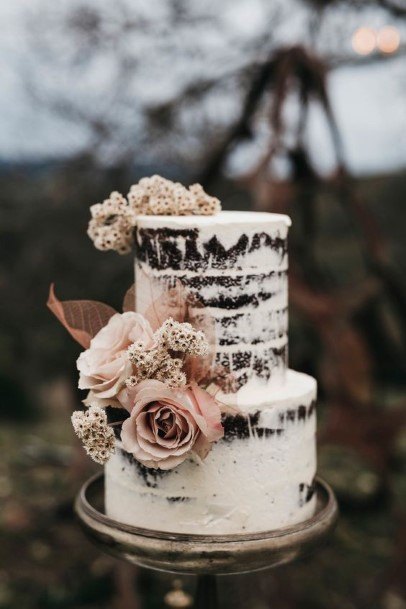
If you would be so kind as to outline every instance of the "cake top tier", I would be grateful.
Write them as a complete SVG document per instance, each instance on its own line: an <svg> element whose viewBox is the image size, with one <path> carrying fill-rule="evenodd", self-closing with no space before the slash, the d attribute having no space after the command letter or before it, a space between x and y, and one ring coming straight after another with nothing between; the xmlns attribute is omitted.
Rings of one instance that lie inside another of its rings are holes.
<svg viewBox="0 0 406 609"><path fill-rule="evenodd" d="M241 226L258 228L258 224L265 225L271 225L275 228L279 225L282 227L288 227L292 224L289 216L281 214L277 214L265 212L243 211L221 211L220 213L210 216L188 215L189 216L157 215L140 215L137 219L139 225L152 228L164 226L171 228L205 227L220 226L234 227L241 229Z"/></svg>
<svg viewBox="0 0 406 609"><path fill-rule="evenodd" d="M136 229L135 281L137 288L136 310L142 314L153 308L157 293L166 294L171 287L181 284L186 294L197 298L200 305L196 310L199 315L214 322L215 348L215 361L218 369L227 371L233 376L235 391L228 396L221 395L222 401L242 407L242 403L249 408L254 391L257 401L269 387L283 384L287 365L288 287L287 276L288 266L287 239L290 220L287 216L262 212L242 212L224 211L211 216L194 215L186 216L139 216Z"/></svg>

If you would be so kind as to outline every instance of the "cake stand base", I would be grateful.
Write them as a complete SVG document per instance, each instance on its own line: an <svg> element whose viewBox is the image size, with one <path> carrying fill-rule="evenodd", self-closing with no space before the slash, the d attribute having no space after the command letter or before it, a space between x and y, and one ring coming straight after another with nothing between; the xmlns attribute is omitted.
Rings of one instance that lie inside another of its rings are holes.
<svg viewBox="0 0 406 609"><path fill-rule="evenodd" d="M216 575L237 574L257 571L278 566L284 564L311 553L324 541L335 525L338 515L338 507L333 491L320 477L316 481L317 506L315 514L312 518L294 526L277 530L254 533L230 535L200 535L163 532L135 527L112 520L104 513L104 477L102 473L88 480L83 486L76 499L75 509L86 535L104 551L131 563L147 568L173 573L190 574L199 575L198 579L195 606L199 609L217 609Z"/></svg>

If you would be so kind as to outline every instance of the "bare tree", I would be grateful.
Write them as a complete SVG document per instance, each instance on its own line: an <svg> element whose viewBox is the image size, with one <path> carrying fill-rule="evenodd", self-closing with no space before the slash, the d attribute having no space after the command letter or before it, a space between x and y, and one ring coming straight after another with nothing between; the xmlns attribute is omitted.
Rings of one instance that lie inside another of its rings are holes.
<svg viewBox="0 0 406 609"><path fill-rule="evenodd" d="M137 7L127 0L118 0L113 4L82 0L64 1L56 4L45 1L28 15L26 28L30 61L25 64L24 80L31 98L64 119L81 126L83 134L83 150L110 164L124 164L134 161L147 162L152 159L191 164L195 171L217 149L225 134L238 118L246 91L255 80L257 71L266 66L275 51L285 44L290 18L294 10L302 34L294 36L294 43L310 45L325 57L327 67L355 61L348 44L349 29L356 26L359 7L381 7L382 2L300 0L267 2L258 0L256 14L251 4L244 14L244 1L222 4L222 9L205 8L198 2L154 3L153 8ZM405 15L393 2L387 9L398 17ZM242 28L245 16L248 25Z"/></svg>

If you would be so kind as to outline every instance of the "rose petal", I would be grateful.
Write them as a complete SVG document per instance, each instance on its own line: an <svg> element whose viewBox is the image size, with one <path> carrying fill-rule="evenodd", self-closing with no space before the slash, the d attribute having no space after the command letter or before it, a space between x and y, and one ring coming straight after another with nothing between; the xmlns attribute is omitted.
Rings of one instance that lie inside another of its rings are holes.
<svg viewBox="0 0 406 609"><path fill-rule="evenodd" d="M86 406L90 406L94 405L101 408L105 408L109 406L120 409L122 409L121 405L115 397L107 398L102 398L96 393L90 390L87 396L83 401Z"/></svg>
<svg viewBox="0 0 406 609"><path fill-rule="evenodd" d="M200 412L200 416L196 416L196 421L207 439L211 442L217 441L224 436L224 429L221 422L221 411L219 406L215 399L206 391L196 384L192 383L189 389L189 395L195 406Z"/></svg>
<svg viewBox="0 0 406 609"><path fill-rule="evenodd" d="M141 461L143 460L139 459L146 467L151 468L165 470L169 470L173 469L185 461L190 454L189 452L177 457L172 456L168 456L167 458L159 460L160 461L147 460Z"/></svg>
<svg viewBox="0 0 406 609"><path fill-rule="evenodd" d="M156 441L155 435L150 425L149 421L149 417L148 413L142 412L137 417L135 422L137 429L137 433L141 436L146 440L152 443Z"/></svg>

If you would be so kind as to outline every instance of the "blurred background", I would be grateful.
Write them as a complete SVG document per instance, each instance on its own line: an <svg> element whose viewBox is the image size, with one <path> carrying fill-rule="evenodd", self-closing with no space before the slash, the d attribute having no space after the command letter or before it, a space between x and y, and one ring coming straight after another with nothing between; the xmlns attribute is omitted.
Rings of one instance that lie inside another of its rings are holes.
<svg viewBox="0 0 406 609"><path fill-rule="evenodd" d="M69 416L79 403L75 362L79 349L45 307L50 282L61 299L92 298L118 307L133 275L131 257L97 252L86 235L89 207L117 189L125 194L140 177L156 173L188 184L199 180L209 193L221 197L225 209L258 209L288 213L293 220L290 243L290 366L312 374L319 380L319 471L334 486L341 505L341 522L329 546L308 561L265 574L221 579L222 607L305 609L406 609L406 536L406 2L402 0L62 0L1 0L0 86L0 289L0 446L0 609L150 609L163 607L163 597L173 578L132 569L102 554L85 540L72 513L72 497L94 469L70 431ZM185 580L186 589L193 590L193 580Z"/></svg>

